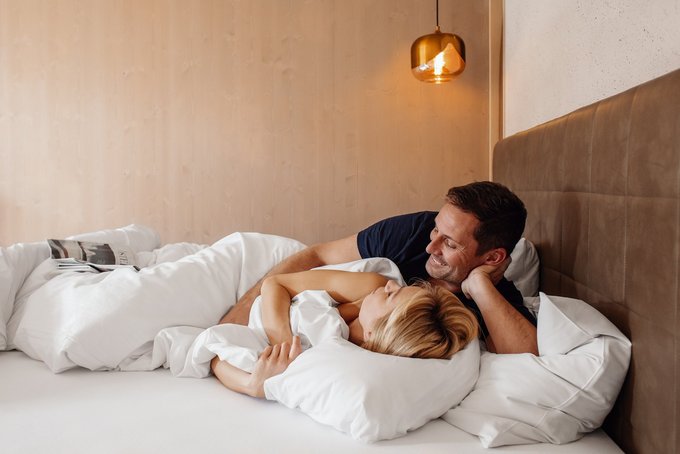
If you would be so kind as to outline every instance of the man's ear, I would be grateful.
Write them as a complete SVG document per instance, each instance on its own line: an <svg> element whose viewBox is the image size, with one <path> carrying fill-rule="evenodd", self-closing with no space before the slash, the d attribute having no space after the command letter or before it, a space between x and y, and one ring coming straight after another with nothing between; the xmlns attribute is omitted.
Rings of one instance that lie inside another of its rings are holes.
<svg viewBox="0 0 680 454"><path fill-rule="evenodd" d="M508 256L507 251L503 248L496 248L491 250L484 254L485 259L484 264L489 265L498 265L502 263Z"/></svg>

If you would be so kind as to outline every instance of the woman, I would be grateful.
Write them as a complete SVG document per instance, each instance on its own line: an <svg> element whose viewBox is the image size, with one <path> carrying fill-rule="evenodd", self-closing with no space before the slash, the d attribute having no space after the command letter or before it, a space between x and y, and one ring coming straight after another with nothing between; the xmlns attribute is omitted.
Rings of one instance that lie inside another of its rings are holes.
<svg viewBox="0 0 680 454"><path fill-rule="evenodd" d="M292 297L306 290L324 289L337 304L336 308L349 328L349 341L374 352L417 358L449 358L477 336L478 326L476 318L453 294L442 288L425 283L403 287L377 273L351 272L331 270L314 270L296 273L276 275L264 280L261 291L262 298L261 307L263 324L271 345L263 351L252 373L245 372L216 357L211 361L211 368L218 379L228 388L255 397L264 397L263 383L266 379L283 372L301 352L300 339L292 333L290 325L290 307Z"/></svg>

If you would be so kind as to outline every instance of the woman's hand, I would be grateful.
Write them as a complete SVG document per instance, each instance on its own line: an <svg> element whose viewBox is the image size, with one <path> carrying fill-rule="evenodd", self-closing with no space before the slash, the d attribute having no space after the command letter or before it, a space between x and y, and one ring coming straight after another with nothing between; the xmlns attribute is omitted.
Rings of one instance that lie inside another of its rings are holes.
<svg viewBox="0 0 680 454"><path fill-rule="evenodd" d="M250 395L261 398L265 397L263 385L265 380L276 375L283 373L291 362L302 352L300 340L299 336L294 336L291 343L285 342L267 347L260 356L250 377L250 385L251 391Z"/></svg>

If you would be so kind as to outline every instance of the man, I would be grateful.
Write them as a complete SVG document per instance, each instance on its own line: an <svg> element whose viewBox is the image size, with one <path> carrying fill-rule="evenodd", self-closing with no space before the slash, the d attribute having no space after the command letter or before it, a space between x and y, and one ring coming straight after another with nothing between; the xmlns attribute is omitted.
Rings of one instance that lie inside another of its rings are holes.
<svg viewBox="0 0 680 454"><path fill-rule="evenodd" d="M422 279L428 280L453 292L477 315L489 351L500 353L529 353L538 354L535 321L523 304L521 295L514 285L502 277L510 261L510 253L521 236L526 222L526 211L520 199L507 188L499 184L486 181L450 188L446 198L447 202L439 212L422 212L388 218L346 238L311 246L288 258L272 269L267 275L295 272L323 265L342 263L370 257L387 257L397 264L405 280ZM246 324L251 304L260 292L261 280L242 297L220 322Z"/></svg>

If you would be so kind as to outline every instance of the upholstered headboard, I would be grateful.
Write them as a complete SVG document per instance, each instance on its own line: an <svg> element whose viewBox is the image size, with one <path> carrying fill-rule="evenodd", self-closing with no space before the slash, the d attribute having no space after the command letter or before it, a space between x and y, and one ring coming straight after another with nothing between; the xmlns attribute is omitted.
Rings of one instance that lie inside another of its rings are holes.
<svg viewBox="0 0 680 454"><path fill-rule="evenodd" d="M541 289L548 294L576 297L588 302L614 322L632 341L632 360L630 369L617 403L605 422L605 430L626 453L663 454L680 452L680 314L678 303L680 292L680 69L671 73L532 129L507 138L496 144L493 162L494 180L507 185L525 201L529 214L525 235L537 245L541 261Z"/></svg>

